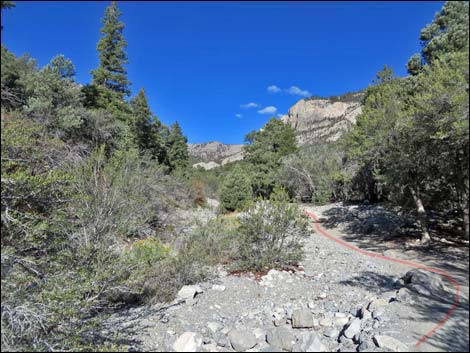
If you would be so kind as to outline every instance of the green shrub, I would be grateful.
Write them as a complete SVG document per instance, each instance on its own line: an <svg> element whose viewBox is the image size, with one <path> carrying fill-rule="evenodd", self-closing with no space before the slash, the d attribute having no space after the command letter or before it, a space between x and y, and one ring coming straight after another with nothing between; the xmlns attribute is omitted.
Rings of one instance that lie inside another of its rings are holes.
<svg viewBox="0 0 470 353"><path fill-rule="evenodd" d="M302 238L308 235L306 220L296 205L290 204L285 201L285 196L280 195L272 197L272 200L260 200L250 209L239 217L240 225L238 229L239 241L239 256L236 265L238 268L246 270L261 270L276 267L295 264L302 258L303 252Z"/></svg>
<svg viewBox="0 0 470 353"><path fill-rule="evenodd" d="M221 190L220 200L221 202L221 208L225 211L229 211L242 210L247 207L252 200L252 190L250 181L247 174L238 164L225 178Z"/></svg>

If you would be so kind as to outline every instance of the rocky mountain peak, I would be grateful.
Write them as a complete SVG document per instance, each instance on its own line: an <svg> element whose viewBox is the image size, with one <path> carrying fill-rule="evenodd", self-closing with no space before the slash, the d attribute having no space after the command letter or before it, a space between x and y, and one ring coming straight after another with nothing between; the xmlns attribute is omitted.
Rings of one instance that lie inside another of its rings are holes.
<svg viewBox="0 0 470 353"><path fill-rule="evenodd" d="M362 109L361 103L363 96L362 92L355 93L350 93L340 96L335 96L327 98L317 97L306 98L299 101L289 109L288 114L281 117L282 121L291 125L295 132L299 145L312 144L318 142L330 142L335 141L356 122L356 117L361 113Z"/></svg>

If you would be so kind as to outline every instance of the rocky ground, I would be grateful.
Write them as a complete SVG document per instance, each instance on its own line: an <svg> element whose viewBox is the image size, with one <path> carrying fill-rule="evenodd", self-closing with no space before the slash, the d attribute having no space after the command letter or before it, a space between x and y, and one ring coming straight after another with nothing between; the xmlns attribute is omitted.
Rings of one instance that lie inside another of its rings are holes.
<svg viewBox="0 0 470 353"><path fill-rule="evenodd" d="M422 257L424 263L445 269L459 281L463 290L459 306L445 325L417 348L416 342L442 319L453 303L454 290L441 276L410 268L404 265L362 255L313 232L305 243L305 259L297 271L271 271L260 278L250 275L231 276L221 267L217 269L218 276L212 281L182 288L174 303L126 309L110 317L102 334L118 331L128 343L131 350L158 351L208 351L221 352L244 351L297 351L310 352L333 351L347 352L386 351L469 351L468 285L468 248L446 253L442 249L437 262L433 256ZM361 247L374 243L373 234L378 235L374 242L380 242L383 247L372 250L417 261L420 253L415 250L391 245L380 236L381 224L367 232L368 243L351 224L361 218L339 219L337 215L358 212L343 205L330 205L323 207L307 207L323 219L322 227L331 234ZM457 267L457 259L461 266Z"/></svg>

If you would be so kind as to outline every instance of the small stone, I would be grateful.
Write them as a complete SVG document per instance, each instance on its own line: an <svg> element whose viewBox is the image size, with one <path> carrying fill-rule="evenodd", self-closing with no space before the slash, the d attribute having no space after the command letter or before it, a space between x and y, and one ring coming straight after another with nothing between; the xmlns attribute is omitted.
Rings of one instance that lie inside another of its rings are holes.
<svg viewBox="0 0 470 353"><path fill-rule="evenodd" d="M253 331L253 333L258 341L265 341L266 337L266 331L260 328L255 328Z"/></svg>
<svg viewBox="0 0 470 353"><path fill-rule="evenodd" d="M278 327L281 326L285 325L287 321L286 321L285 317L284 319L274 319L273 322L274 326Z"/></svg>
<svg viewBox="0 0 470 353"><path fill-rule="evenodd" d="M220 331L221 325L219 323L215 322L209 322L207 325L210 331L212 331L214 333L218 331L219 329Z"/></svg>
<svg viewBox="0 0 470 353"><path fill-rule="evenodd" d="M337 329L333 327L332 327L325 330L324 335L324 336L329 337L337 337L339 333Z"/></svg>
<svg viewBox="0 0 470 353"><path fill-rule="evenodd" d="M349 319L347 318L335 318L334 321L335 326L344 327L349 321Z"/></svg>
<svg viewBox="0 0 470 353"><path fill-rule="evenodd" d="M218 332L213 335L213 336L217 346L224 347L228 347L229 345L228 339L227 339L226 335L221 332Z"/></svg>
<svg viewBox="0 0 470 353"><path fill-rule="evenodd" d="M371 312L375 311L377 308L385 306L389 303L388 302L386 299L382 298L379 298L372 300L369 304L367 309Z"/></svg>
<svg viewBox="0 0 470 353"><path fill-rule="evenodd" d="M361 320L358 318L354 318L348 325L345 331L344 332L344 336L351 339L358 333L360 333L361 329Z"/></svg>
<svg viewBox="0 0 470 353"><path fill-rule="evenodd" d="M295 328L311 328L314 326L313 323L313 316L311 312L307 310L303 309L298 309L293 311L292 318L292 327Z"/></svg>
<svg viewBox="0 0 470 353"><path fill-rule="evenodd" d="M383 308L379 308L372 313L372 317L375 319L377 319L382 316L383 316L385 312Z"/></svg>
<svg viewBox="0 0 470 353"><path fill-rule="evenodd" d="M282 327L278 327L267 332L266 341L271 345L282 349L288 351L292 351L295 340L295 336L287 329Z"/></svg>
<svg viewBox="0 0 470 353"><path fill-rule="evenodd" d="M328 327L332 326L333 322L330 318L324 318L320 320L319 325L321 326Z"/></svg>
<svg viewBox="0 0 470 353"><path fill-rule="evenodd" d="M320 338L317 333L310 331L306 331L308 332L303 332L299 335L298 340L293 348L295 352L325 352L327 347L321 342Z"/></svg>
<svg viewBox="0 0 470 353"><path fill-rule="evenodd" d="M367 340L359 344L358 348L357 346L357 351L359 352L372 351L375 347L375 346L371 341Z"/></svg>
<svg viewBox="0 0 470 353"><path fill-rule="evenodd" d="M318 297L319 299L323 299L327 298L327 294L323 292L319 294Z"/></svg>
<svg viewBox="0 0 470 353"><path fill-rule="evenodd" d="M231 330L228 335L228 338L231 344L233 349L238 352L242 352L252 348L256 346L257 342L256 337L250 331L246 330Z"/></svg>
<svg viewBox="0 0 470 353"><path fill-rule="evenodd" d="M408 351L408 347L404 344L398 340L392 337L383 335L375 335L373 338L374 343L380 348L383 348L388 349L394 352L406 352Z"/></svg>
<svg viewBox="0 0 470 353"><path fill-rule="evenodd" d="M219 285L215 284L212 286L212 290L224 292L223 291L227 290L225 289L227 288L223 285Z"/></svg>
<svg viewBox="0 0 470 353"><path fill-rule="evenodd" d="M379 321L374 321L372 325L373 329L376 329L380 327L380 325Z"/></svg>
<svg viewBox="0 0 470 353"><path fill-rule="evenodd" d="M200 347L202 344L202 338L199 334L192 332L185 332L175 341L172 347L174 351L179 352L197 352Z"/></svg>

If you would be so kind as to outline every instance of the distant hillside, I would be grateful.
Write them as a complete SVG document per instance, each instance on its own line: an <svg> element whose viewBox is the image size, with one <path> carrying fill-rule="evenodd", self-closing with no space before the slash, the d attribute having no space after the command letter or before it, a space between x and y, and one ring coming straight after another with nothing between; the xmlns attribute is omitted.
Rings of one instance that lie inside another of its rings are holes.
<svg viewBox="0 0 470 353"><path fill-rule="evenodd" d="M194 144L188 144L190 154L192 159L193 166L200 166L206 169L211 169L230 162L243 159L242 150L242 144L225 144L215 141L211 142Z"/></svg>

